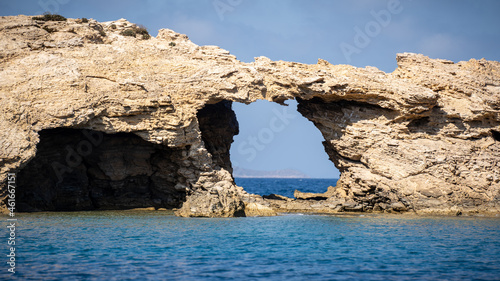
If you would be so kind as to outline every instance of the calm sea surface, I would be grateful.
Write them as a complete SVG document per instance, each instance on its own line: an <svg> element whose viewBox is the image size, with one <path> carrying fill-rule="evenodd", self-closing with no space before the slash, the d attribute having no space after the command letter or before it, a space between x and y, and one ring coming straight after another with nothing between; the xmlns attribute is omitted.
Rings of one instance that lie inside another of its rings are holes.
<svg viewBox="0 0 500 281"><path fill-rule="evenodd" d="M293 194L295 189L304 192L322 193L327 191L328 186L335 186L338 179L304 179L262 178L236 178L235 181L237 185L244 187L246 191L250 193L262 195L277 194L289 197L294 198Z"/></svg>
<svg viewBox="0 0 500 281"><path fill-rule="evenodd" d="M470 217L419 217L407 215L367 215L317 216L295 214L272 217L214 219L174 217L170 212L154 211L107 211L101 212L47 213L18 214L18 226L16 230L16 275L7 275L7 263L2 261L0 279L5 280L500 280L500 218ZM4 218L3 225L3 260L7 260L7 224Z"/></svg>

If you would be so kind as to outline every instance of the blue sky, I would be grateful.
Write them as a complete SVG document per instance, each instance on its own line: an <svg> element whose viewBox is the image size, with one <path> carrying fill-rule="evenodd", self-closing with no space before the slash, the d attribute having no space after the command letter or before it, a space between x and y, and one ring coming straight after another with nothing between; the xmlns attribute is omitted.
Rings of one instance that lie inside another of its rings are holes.
<svg viewBox="0 0 500 281"><path fill-rule="evenodd" d="M494 0L371 0L344 1L328 0L214 0L168 1L152 0L134 1L130 0L112 1L47 0L15 1L0 0L0 15L32 14L51 12L74 18L85 17L103 21L125 18L132 22L145 25L154 36L159 28L169 28L188 35L193 42L200 45L217 45L229 51L244 62L252 62L254 57L265 56L275 60L284 60L315 64L319 57L335 64L349 64L361 67L371 65L387 72L393 71L396 66L395 58L397 52L411 52L422 53L433 58L441 58L455 61L483 58L500 61L500 1ZM265 101L248 106L235 103L234 108L240 123L241 134L236 137L231 153L232 161L242 167L265 170L291 168L300 170L314 177L335 177L339 174L328 160L321 144L322 137L312 124L298 114L283 129L270 133L270 123L283 108ZM248 146L248 140L254 136L259 140L259 135L266 145ZM250 157L250 151L252 147L256 150L255 157ZM288 114L294 111L295 105L292 101Z"/></svg>

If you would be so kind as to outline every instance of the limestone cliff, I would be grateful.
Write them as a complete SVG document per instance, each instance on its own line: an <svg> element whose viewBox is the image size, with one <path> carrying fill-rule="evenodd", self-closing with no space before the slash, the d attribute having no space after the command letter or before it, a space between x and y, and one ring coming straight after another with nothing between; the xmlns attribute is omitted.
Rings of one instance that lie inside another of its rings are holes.
<svg viewBox="0 0 500 281"><path fill-rule="evenodd" d="M311 65L257 58L254 63L242 63L228 52L214 46L197 46L185 36L166 29L160 30L157 37L124 36L122 31L136 27L125 20L101 23L93 20L39 21L26 16L0 18L0 184L5 199L7 172L18 171L18 206L20 210L71 210L132 208L137 207L178 208L177 214L183 216L210 216L269 215L277 211L414 211L418 213L500 212L500 63L482 59L456 63L406 53L397 55L398 67L393 73L385 73L373 67L360 68L344 65L333 65L323 60ZM232 102L250 103L262 98L282 104L285 100L296 99L299 103L299 111L323 133L325 150L342 174L338 184L314 199L288 199L277 196L267 199L247 193L233 182L229 150L234 135L239 132L236 117L231 109Z"/></svg>

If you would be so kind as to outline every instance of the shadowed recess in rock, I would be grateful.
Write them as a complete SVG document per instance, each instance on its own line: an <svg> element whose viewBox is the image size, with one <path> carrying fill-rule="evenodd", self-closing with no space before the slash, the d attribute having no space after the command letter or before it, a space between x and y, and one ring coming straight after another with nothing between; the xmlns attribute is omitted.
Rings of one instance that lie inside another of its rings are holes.
<svg viewBox="0 0 500 281"><path fill-rule="evenodd" d="M18 211L65 211L107 209L123 209L147 207L164 208L178 208L185 201L186 190L176 189L176 184L185 181L177 172L178 166L175 159L179 159L183 150L150 143L131 133L106 134L95 131L72 129L51 129L41 131L36 156L19 172L18 193Z"/></svg>
<svg viewBox="0 0 500 281"><path fill-rule="evenodd" d="M315 125L322 133L325 140L323 144L330 160L334 163L336 168L342 173L348 165L342 163L343 161L360 163L361 153L350 153L349 149L353 149L356 146L352 144L345 145L343 151L338 151L339 149L333 146L331 140L341 140L345 131L346 125L351 125L357 122L368 120L374 116L382 116L387 119L393 119L396 115L393 111L374 105L366 103L351 101L334 101L328 102L318 98L314 98L310 100L305 100L298 98L298 111Z"/></svg>
<svg viewBox="0 0 500 281"><path fill-rule="evenodd" d="M493 130L491 131L492 135L492 136L496 141L500 141L500 132Z"/></svg>
<svg viewBox="0 0 500 281"><path fill-rule="evenodd" d="M239 128L235 113L232 109L232 101L223 100L215 104L207 104L205 107L198 111L197 116L201 133L202 140L204 141L205 147L211 154L216 165L227 170L232 173L232 170L230 158L230 148L233 141L233 136L239 134Z"/></svg>

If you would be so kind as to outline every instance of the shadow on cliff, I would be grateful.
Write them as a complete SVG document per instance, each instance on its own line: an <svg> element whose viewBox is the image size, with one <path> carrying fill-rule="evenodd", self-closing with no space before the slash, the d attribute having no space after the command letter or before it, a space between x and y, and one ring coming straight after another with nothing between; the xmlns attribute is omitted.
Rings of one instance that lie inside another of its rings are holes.
<svg viewBox="0 0 500 281"><path fill-rule="evenodd" d="M71 211L105 209L125 209L146 207L165 208L179 208L185 200L186 191L175 187L177 183L185 181L177 172L179 165L175 162L181 158L181 150L150 143L135 135L128 133L106 134L95 131L60 128L41 131L36 156L18 173L18 211Z"/></svg>
<svg viewBox="0 0 500 281"><path fill-rule="evenodd" d="M355 123L359 122L368 121L374 118L378 118L381 116L388 120L392 120L396 118L398 114L392 110L386 109L376 105L354 101L341 100L335 101L324 101L323 99L315 97L315 98L308 100L297 98L298 104L298 111L315 125L321 132L325 140L323 143L326 152L336 167L342 173L346 168L340 162L340 160L362 164L360 161L361 155L352 155L348 156L340 151L332 145L331 140L340 140L345 133L345 128L351 126Z"/></svg>
<svg viewBox="0 0 500 281"><path fill-rule="evenodd" d="M205 145L205 148L212 154L212 159L217 167L226 169L232 174L232 167L230 157L230 148L233 141L233 137L239 133L239 126L234 112L232 109L232 102L230 101L224 100L217 103L204 105L206 106L197 112L197 116L202 139Z"/></svg>
<svg viewBox="0 0 500 281"><path fill-rule="evenodd" d="M462 139L475 140L491 136L498 140L499 136L495 134L495 130L490 130L489 134L485 133L481 134L471 134L470 130L472 127L475 131L479 131L476 129L488 129L494 127L496 123L494 115L486 116L479 120L469 120L465 121L461 118L450 114L438 106L436 106L428 111L424 112L417 116L412 116L406 119L402 119L397 122L407 126L409 133L413 134L422 133L435 136L441 134L450 137L454 137ZM487 132L488 130L483 131Z"/></svg>

